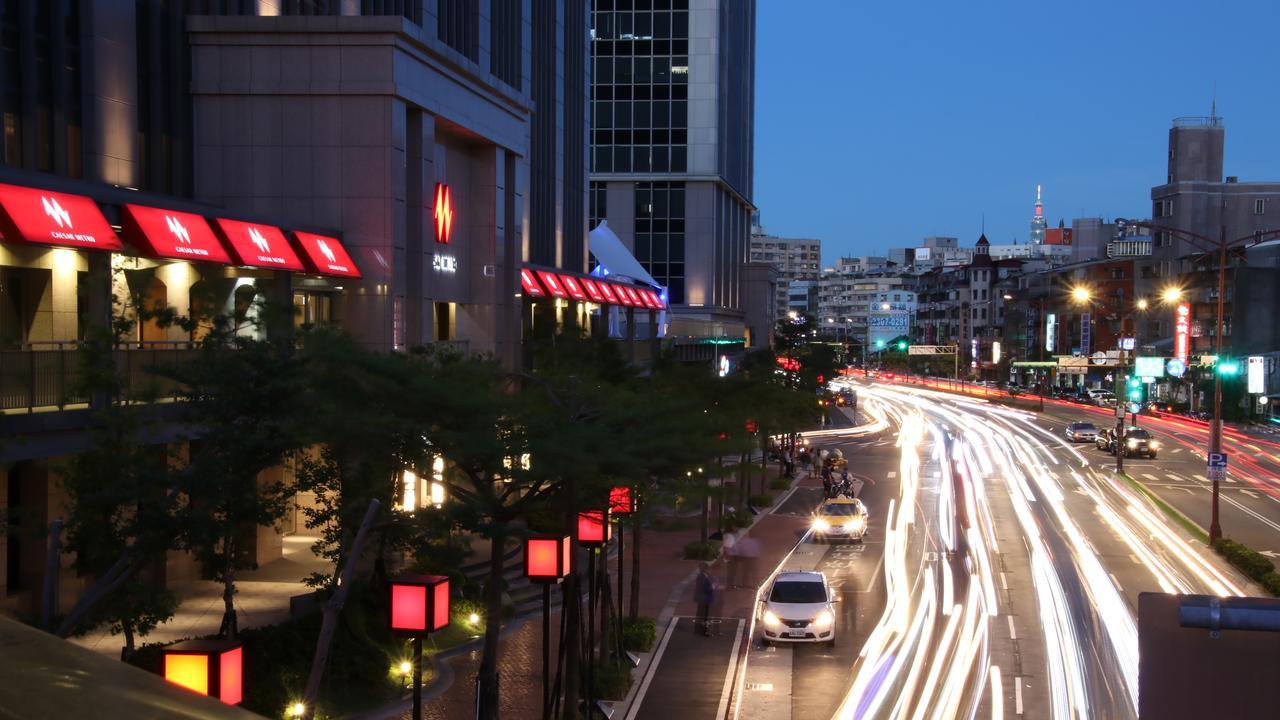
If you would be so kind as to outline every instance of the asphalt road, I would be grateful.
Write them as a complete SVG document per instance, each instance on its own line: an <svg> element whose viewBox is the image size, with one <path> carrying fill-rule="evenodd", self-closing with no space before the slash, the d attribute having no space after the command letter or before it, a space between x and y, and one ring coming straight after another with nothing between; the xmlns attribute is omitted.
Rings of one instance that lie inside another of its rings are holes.
<svg viewBox="0 0 1280 720"><path fill-rule="evenodd" d="M812 436L814 442L838 445L865 481L860 494L872 510L871 534L863 547L800 542L783 566L824 571L842 591L837 647L764 647L753 637L739 718L892 718L919 717L1135 718L1138 663L1136 613L1138 593L1147 591L1243 594L1247 585L1109 469L1114 458L1089 446L1067 443L1061 432L1067 421L1098 414L1081 407L1050 407L1041 415L913 387L859 384L864 411L884 425L879 434L854 441ZM1191 496L1173 488L1203 462L1184 443L1193 443L1198 429L1166 421L1144 423L1169 443L1155 461L1128 461L1125 466L1140 479L1144 472L1170 481L1157 492ZM779 512L806 513L818 499L814 491L795 494ZM1272 500L1238 493L1263 509Z"/></svg>

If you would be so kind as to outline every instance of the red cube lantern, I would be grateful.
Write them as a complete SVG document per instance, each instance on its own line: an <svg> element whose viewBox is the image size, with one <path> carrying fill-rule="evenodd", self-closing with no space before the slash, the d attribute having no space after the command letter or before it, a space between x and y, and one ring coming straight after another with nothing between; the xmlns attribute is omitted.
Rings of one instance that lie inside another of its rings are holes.
<svg viewBox="0 0 1280 720"><path fill-rule="evenodd" d="M610 491L609 500L610 512L617 514L630 514L635 512L635 503L632 490L629 486L615 486Z"/></svg>
<svg viewBox="0 0 1280 720"><path fill-rule="evenodd" d="M421 637L448 626L450 619L449 579L445 576L403 575L389 580L389 620L390 628L394 634L407 637Z"/></svg>
<svg viewBox="0 0 1280 720"><path fill-rule="evenodd" d="M584 511L578 514L577 531L577 540L579 544L589 547L595 547L602 546L608 542L611 536L611 528L609 522L609 509Z"/></svg>
<svg viewBox="0 0 1280 720"><path fill-rule="evenodd" d="M166 680L200 694L216 698L227 704L236 705L242 701L243 689L243 648L240 642L224 640L189 640L163 647L163 675Z"/></svg>
<svg viewBox="0 0 1280 720"><path fill-rule="evenodd" d="M751 419L748 419L745 424L745 428L747 432L753 434L757 431L758 427L757 422Z"/></svg>
<svg viewBox="0 0 1280 720"><path fill-rule="evenodd" d="M567 536L536 536L528 536L525 541L525 575L532 583L556 584L566 577L570 570L571 537Z"/></svg>

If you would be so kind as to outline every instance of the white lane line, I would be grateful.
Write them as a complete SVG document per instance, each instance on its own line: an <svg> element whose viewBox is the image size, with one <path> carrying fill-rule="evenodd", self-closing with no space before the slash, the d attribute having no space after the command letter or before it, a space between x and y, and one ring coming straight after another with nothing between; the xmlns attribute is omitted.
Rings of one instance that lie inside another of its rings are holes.
<svg viewBox="0 0 1280 720"><path fill-rule="evenodd" d="M1259 497L1254 491L1247 489L1242 488L1239 492L1246 494L1252 498L1256 499Z"/></svg>
<svg viewBox="0 0 1280 720"><path fill-rule="evenodd" d="M1010 637L1012 640L1016 640L1017 636L1012 615L1006 615L1007 619L1009 628Z"/></svg>
<svg viewBox="0 0 1280 720"><path fill-rule="evenodd" d="M1001 578L1001 584L1003 590L1008 591L1007 577L1006 573L1002 571L1000 574Z"/></svg>
<svg viewBox="0 0 1280 720"><path fill-rule="evenodd" d="M1152 474L1148 473L1143 473L1142 476L1146 479L1154 481L1158 481L1159 479L1158 477Z"/></svg>
<svg viewBox="0 0 1280 720"><path fill-rule="evenodd" d="M1117 589L1122 592L1125 592L1120 582L1113 573L1109 573L1110 576Z"/></svg>
<svg viewBox="0 0 1280 720"><path fill-rule="evenodd" d="M1184 479L1177 475L1172 473L1167 473L1166 477L1168 477L1171 481L1176 482L1186 482Z"/></svg>
<svg viewBox="0 0 1280 720"><path fill-rule="evenodd" d="M1019 676L1015 678L1015 709L1017 715L1022 715L1023 713L1022 686L1021 677Z"/></svg>
<svg viewBox="0 0 1280 720"><path fill-rule="evenodd" d="M897 477L897 471L889 471L886 475L887 478L892 479Z"/></svg>
<svg viewBox="0 0 1280 720"><path fill-rule="evenodd" d="M1130 554L1129 556L1134 563L1134 564L1138 565L1142 565L1143 564L1134 554Z"/></svg>
<svg viewBox="0 0 1280 720"><path fill-rule="evenodd" d="M679 620L679 616L672 616L666 631L661 640L650 662L638 691L632 701L624 720L633 720L639 710L664 652Z"/></svg>
<svg viewBox="0 0 1280 720"><path fill-rule="evenodd" d="M738 654L743 634L742 632L744 620L739 619L735 629L735 637L723 687L719 706L715 717L720 718L725 717L727 711L733 685L733 677L738 664Z"/></svg>

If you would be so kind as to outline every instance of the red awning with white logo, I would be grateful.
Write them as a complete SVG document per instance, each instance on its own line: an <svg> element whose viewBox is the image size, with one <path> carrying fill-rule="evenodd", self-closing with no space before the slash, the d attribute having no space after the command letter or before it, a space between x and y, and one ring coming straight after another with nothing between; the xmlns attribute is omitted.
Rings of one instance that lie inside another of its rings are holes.
<svg viewBox="0 0 1280 720"><path fill-rule="evenodd" d="M251 267L276 269L294 271L302 271L304 266L281 230L276 226L219 218L214 218L214 229L223 240L236 264Z"/></svg>
<svg viewBox="0 0 1280 720"><path fill-rule="evenodd" d="M22 242L34 244L117 251L123 249L120 240L94 201L88 197L4 184L0 184L0 230L6 242Z"/></svg>
<svg viewBox="0 0 1280 720"><path fill-rule="evenodd" d="M596 282L589 278L581 278L580 282L586 291L589 298L593 302L602 304L606 302L604 296Z"/></svg>
<svg viewBox="0 0 1280 720"><path fill-rule="evenodd" d="M122 206L122 222L125 238L146 256L155 258L231 264L231 258L216 237L204 217L191 213L166 209L127 204Z"/></svg>
<svg viewBox="0 0 1280 720"><path fill-rule="evenodd" d="M578 300L586 300L589 298L578 279L570 275L560 274L559 279L569 294L571 298Z"/></svg>
<svg viewBox="0 0 1280 720"><path fill-rule="evenodd" d="M337 239L295 230L294 235L302 252L301 257L303 263L310 271L320 274L342 277L360 278L361 274L343 246Z"/></svg>
<svg viewBox="0 0 1280 720"><path fill-rule="evenodd" d="M521 283L524 293L531 297L541 297L545 296L545 292L538 283L533 271L523 267L520 271Z"/></svg>
<svg viewBox="0 0 1280 720"><path fill-rule="evenodd" d="M555 273L543 270L537 270L537 275L543 286L547 291L551 295L558 298L568 298L568 293Z"/></svg>
<svg viewBox="0 0 1280 720"><path fill-rule="evenodd" d="M607 303L612 304L619 304L619 301L612 285L604 281L597 281L598 286Z"/></svg>

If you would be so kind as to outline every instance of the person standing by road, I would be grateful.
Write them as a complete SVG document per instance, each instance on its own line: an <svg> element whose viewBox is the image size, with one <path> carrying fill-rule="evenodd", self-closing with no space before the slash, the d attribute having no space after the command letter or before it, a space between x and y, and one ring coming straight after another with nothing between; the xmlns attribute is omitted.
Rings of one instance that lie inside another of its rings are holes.
<svg viewBox="0 0 1280 720"><path fill-rule="evenodd" d="M733 588L737 587L737 578L739 570L739 563L736 551L736 545L737 541L734 534L726 531L723 535L722 547L722 551L726 572L726 576L725 583L728 588Z"/></svg>
<svg viewBox="0 0 1280 720"><path fill-rule="evenodd" d="M711 636L709 618L710 610L715 598L715 581L710 572L710 563L702 561L695 583L695 599L697 607L697 621L695 627L699 627L704 636Z"/></svg>

